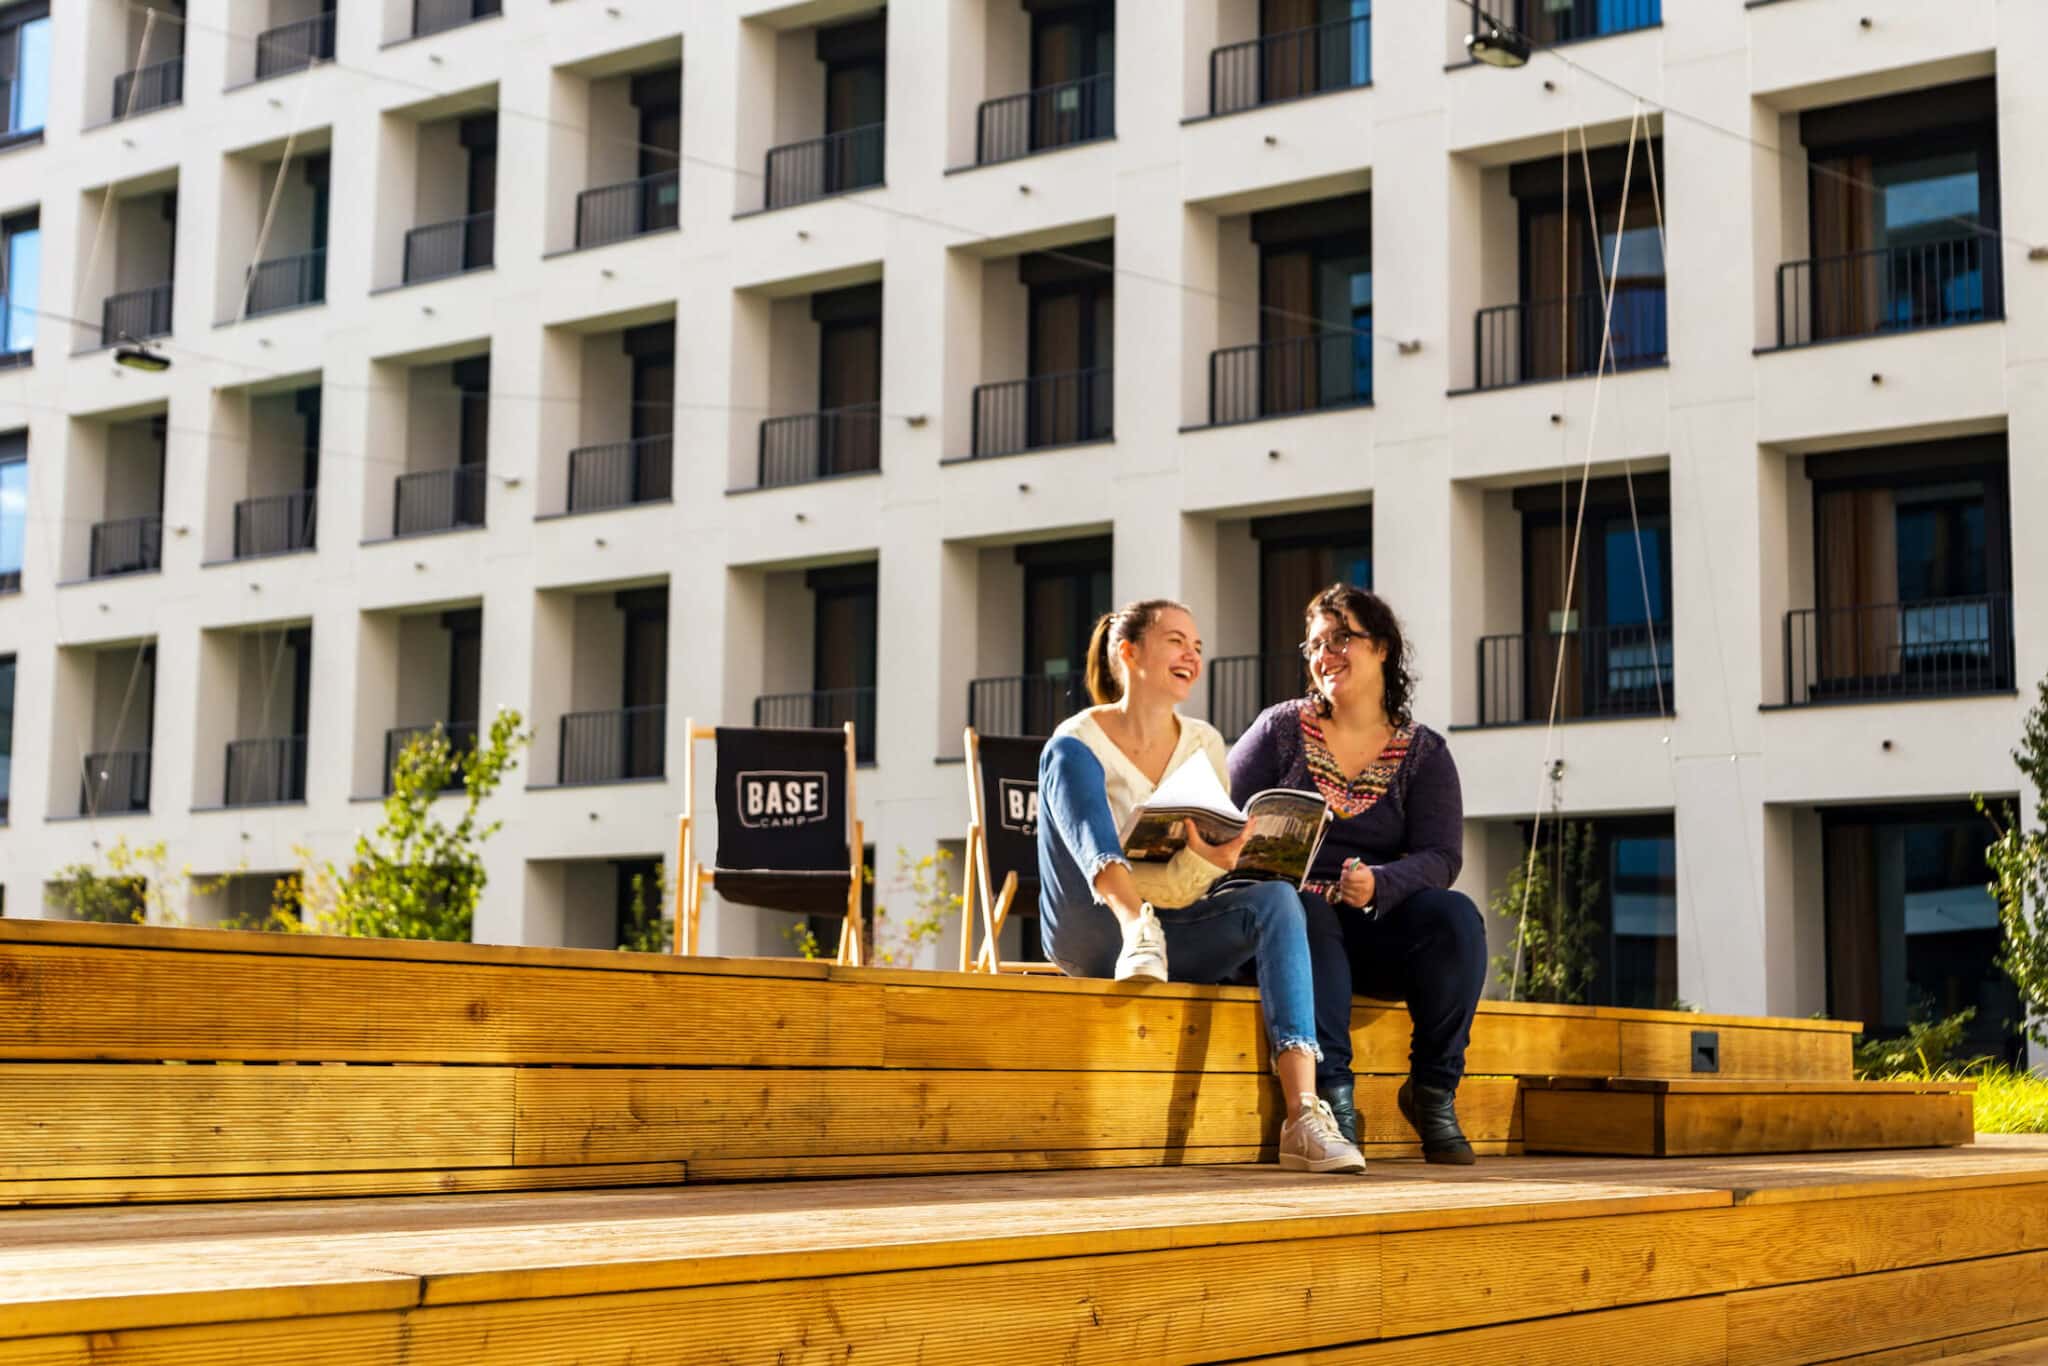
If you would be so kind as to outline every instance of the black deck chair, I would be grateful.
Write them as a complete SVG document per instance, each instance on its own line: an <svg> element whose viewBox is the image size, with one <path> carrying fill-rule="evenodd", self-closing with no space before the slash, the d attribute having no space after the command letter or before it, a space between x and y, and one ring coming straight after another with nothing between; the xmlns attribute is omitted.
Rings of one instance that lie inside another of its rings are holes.
<svg viewBox="0 0 2048 1366"><path fill-rule="evenodd" d="M1039 761L1047 737L981 736L971 726L964 732L971 818L968 834L963 892L961 970L987 972L1058 972L1050 962L1000 960L999 935L1012 909L1020 904L1035 911L1040 891L1037 844ZM975 947L975 915L982 921L982 943Z"/></svg>
<svg viewBox="0 0 2048 1366"><path fill-rule="evenodd" d="M852 722L832 729L687 728L684 812L680 823L675 952L696 954L704 889L711 886L725 901L803 914L845 916L837 962L857 966L863 962L863 839L855 799L856 739ZM709 740L716 749L714 806L718 823L718 845L710 867L698 862L694 750L697 742Z"/></svg>

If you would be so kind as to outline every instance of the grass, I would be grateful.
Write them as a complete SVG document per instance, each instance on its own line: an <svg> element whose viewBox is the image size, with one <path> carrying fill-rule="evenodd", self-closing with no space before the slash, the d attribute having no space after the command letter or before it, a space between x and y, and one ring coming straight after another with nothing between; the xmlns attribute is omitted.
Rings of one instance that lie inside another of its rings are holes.
<svg viewBox="0 0 2048 1366"><path fill-rule="evenodd" d="M1975 1126L1980 1133L2048 1133L2048 1078L2008 1067L1995 1066L1969 1072L1966 1076L1978 1084L1975 1100Z"/></svg>

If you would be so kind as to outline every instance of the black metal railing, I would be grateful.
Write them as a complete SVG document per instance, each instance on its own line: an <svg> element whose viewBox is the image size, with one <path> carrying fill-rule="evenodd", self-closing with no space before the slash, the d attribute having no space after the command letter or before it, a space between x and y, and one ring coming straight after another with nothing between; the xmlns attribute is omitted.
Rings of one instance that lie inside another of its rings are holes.
<svg viewBox="0 0 2048 1366"><path fill-rule="evenodd" d="M151 751L138 751L117 751L86 754L82 763L79 814L85 816L149 811Z"/></svg>
<svg viewBox="0 0 2048 1366"><path fill-rule="evenodd" d="M494 261L494 214L488 212L407 230L404 241L403 282L408 284L445 277L491 266Z"/></svg>
<svg viewBox="0 0 2048 1366"><path fill-rule="evenodd" d="M1478 676L1481 725L1501 725L1548 719L1553 685L1558 691L1559 720L1653 716L1672 709L1672 638L1669 623L1658 623L1654 632L1642 625L1486 636L1478 642Z"/></svg>
<svg viewBox="0 0 2048 1366"><path fill-rule="evenodd" d="M764 207L775 209L882 184L884 177L885 123L874 123L771 149L766 154Z"/></svg>
<svg viewBox="0 0 2048 1366"><path fill-rule="evenodd" d="M565 785L602 783L663 776L665 769L666 708L662 704L566 714L560 719L558 781Z"/></svg>
<svg viewBox="0 0 2048 1366"><path fill-rule="evenodd" d="M1822 341L2002 318L2002 289L1996 238L1970 235L1781 264L1777 274L1778 345L1797 346Z"/></svg>
<svg viewBox="0 0 2048 1366"><path fill-rule="evenodd" d="M1369 13L1278 33L1214 49L1210 55L1210 113L1224 114L1299 97L1367 85L1371 82L1371 22Z"/></svg>
<svg viewBox="0 0 2048 1366"><path fill-rule="evenodd" d="M1211 352L1209 421L1212 425L1366 402L1372 400L1372 337L1367 331L1343 331L1269 341Z"/></svg>
<svg viewBox="0 0 2048 1366"><path fill-rule="evenodd" d="M1475 317L1475 382L1478 389L1590 374L1599 366L1606 313L1603 296L1597 290L1559 299L1529 301L1480 309ZM1614 293L1608 364L1612 372L1664 363L1667 355L1666 290L1662 280L1652 283L1624 282Z"/></svg>
<svg viewBox="0 0 2048 1366"><path fill-rule="evenodd" d="M460 465L446 468L403 474L396 478L394 488L393 536L405 536L484 526L486 469L483 465Z"/></svg>
<svg viewBox="0 0 2048 1366"><path fill-rule="evenodd" d="M501 0L414 0L412 35L417 37L452 29L501 12Z"/></svg>
<svg viewBox="0 0 2048 1366"><path fill-rule="evenodd" d="M1545 45L1630 32L1660 25L1662 0L1495 0L1479 9L1509 21L1536 44ZM1480 19L1476 10L1473 21L1475 29Z"/></svg>
<svg viewBox="0 0 2048 1366"><path fill-rule="evenodd" d="M982 103L977 110L976 164L991 164L1115 135L1113 74L1102 74L1059 83Z"/></svg>
<svg viewBox="0 0 2048 1366"><path fill-rule="evenodd" d="M1084 675L1076 672L990 677L971 680L968 687L968 724L983 734L1003 736L1046 736L1070 716L1089 705Z"/></svg>
<svg viewBox="0 0 2048 1366"><path fill-rule="evenodd" d="M1305 667L1299 655L1290 651L1286 654L1223 656L1210 661L1207 666L1209 696L1208 709L1210 722L1228 739L1235 741L1266 707L1306 694L1307 681Z"/></svg>
<svg viewBox="0 0 2048 1366"><path fill-rule="evenodd" d="M91 527L89 547L89 577L96 578L159 570L161 566L162 526L161 516L140 516L97 523Z"/></svg>
<svg viewBox="0 0 2048 1366"><path fill-rule="evenodd" d="M242 500L234 508L233 556L238 559L314 549L317 514L317 491L303 490Z"/></svg>
<svg viewBox="0 0 2048 1366"><path fill-rule="evenodd" d="M325 249L263 261L250 268L247 284L248 292L246 314L250 316L324 302L326 277Z"/></svg>
<svg viewBox="0 0 2048 1366"><path fill-rule="evenodd" d="M876 687L868 686L757 696L753 708L753 724L757 727L796 728L838 728L851 721L855 728L855 753L858 762L872 762L875 756Z"/></svg>
<svg viewBox="0 0 2048 1366"><path fill-rule="evenodd" d="M107 296L102 307L101 346L113 346L125 337L140 340L167 335L172 331L173 285L169 282Z"/></svg>
<svg viewBox="0 0 2048 1366"><path fill-rule="evenodd" d="M580 191L576 198L576 248L599 246L679 225L679 171L668 170L621 183Z"/></svg>
<svg viewBox="0 0 2048 1366"><path fill-rule="evenodd" d="M1888 697L1925 697L2011 690L2015 679L2011 599L2004 593L1888 604L1788 611L1785 624L1785 701L1794 705Z"/></svg>
<svg viewBox="0 0 2048 1366"><path fill-rule="evenodd" d="M760 488L803 483L832 476L879 470L880 404L868 403L819 412L765 419L759 429L758 476Z"/></svg>
<svg viewBox="0 0 2048 1366"><path fill-rule="evenodd" d="M673 490L673 437L668 433L576 449L569 452L567 508L571 513L669 499Z"/></svg>
<svg viewBox="0 0 2048 1366"><path fill-rule="evenodd" d="M466 757L475 753L479 730L476 722L435 722L425 725L403 726L389 729L386 733L384 771L384 792L388 797L394 789L393 777L401 754L416 738L439 733L445 737L450 749L452 762L448 778L441 790L448 791L460 790L465 784L464 765Z"/></svg>
<svg viewBox="0 0 2048 1366"><path fill-rule="evenodd" d="M302 801L305 797L307 740L303 735L235 740L226 746L224 805L231 807Z"/></svg>
<svg viewBox="0 0 2048 1366"><path fill-rule="evenodd" d="M1110 438L1113 430L1113 375L1110 366L1035 376L1026 379L979 385L973 391L972 420L972 454L978 457L1008 454L1053 446Z"/></svg>
<svg viewBox="0 0 2048 1366"><path fill-rule="evenodd" d="M305 69L317 61L330 61L334 58L336 14L330 10L312 17L274 27L259 34L256 39L255 79L259 81Z"/></svg>
<svg viewBox="0 0 2048 1366"><path fill-rule="evenodd" d="M183 87L183 59L182 55L119 74L114 78L112 117L117 120L181 102Z"/></svg>

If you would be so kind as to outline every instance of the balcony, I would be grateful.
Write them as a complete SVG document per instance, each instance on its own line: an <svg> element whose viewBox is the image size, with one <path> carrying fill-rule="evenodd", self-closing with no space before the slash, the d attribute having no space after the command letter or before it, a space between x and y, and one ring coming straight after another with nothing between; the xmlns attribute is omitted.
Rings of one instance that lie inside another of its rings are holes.
<svg viewBox="0 0 2048 1366"><path fill-rule="evenodd" d="M1506 19L1536 45L1544 46L1615 35L1661 25L1661 0L1495 0L1483 9Z"/></svg>
<svg viewBox="0 0 2048 1366"><path fill-rule="evenodd" d="M317 491L304 490L244 500L235 504L233 555L238 560L314 549L317 512Z"/></svg>
<svg viewBox="0 0 2048 1366"><path fill-rule="evenodd" d="M414 0L411 36L421 37L466 25L501 13L501 0Z"/></svg>
<svg viewBox="0 0 2048 1366"><path fill-rule="evenodd" d="M306 19L274 27L259 34L256 39L255 80L261 81L307 69L317 61L330 61L334 59L336 13L329 11Z"/></svg>
<svg viewBox="0 0 2048 1366"><path fill-rule="evenodd" d="M972 454L976 457L998 456L1057 446L1110 439L1113 428L1113 374L1110 366L1091 369L1042 375L1026 379L978 385L973 392L972 421Z"/></svg>
<svg viewBox="0 0 2048 1366"><path fill-rule="evenodd" d="M462 528L484 526L486 468L480 465L460 465L441 469L416 472L397 476L394 489L393 536L398 537L436 533Z"/></svg>
<svg viewBox="0 0 2048 1366"><path fill-rule="evenodd" d="M1221 115L1318 94L1365 86L1371 83L1371 21L1369 13L1304 28L1275 33L1213 50L1210 55L1210 114Z"/></svg>
<svg viewBox="0 0 2048 1366"><path fill-rule="evenodd" d="M486 212L441 223L409 229L405 235L402 274L403 283L410 284L442 278L492 266L494 259L494 213Z"/></svg>
<svg viewBox="0 0 2048 1366"><path fill-rule="evenodd" d="M968 724L982 734L1004 736L1049 736L1060 723L1089 704L1084 675L1077 672L981 678L970 681L968 692Z"/></svg>
<svg viewBox="0 0 2048 1366"><path fill-rule="evenodd" d="M118 120L181 103L183 86L183 59L181 55L116 75L113 87L113 119Z"/></svg>
<svg viewBox="0 0 2048 1366"><path fill-rule="evenodd" d="M855 727L856 761L871 764L875 756L876 687L852 687L758 696L753 705L753 724L757 727L780 728L839 728L850 721Z"/></svg>
<svg viewBox="0 0 2048 1366"><path fill-rule="evenodd" d="M2002 289L1998 274L1998 238L1970 235L1781 264L1777 278L1777 341L1781 348L1852 337L1878 335L2002 318Z"/></svg>
<svg viewBox="0 0 2048 1366"><path fill-rule="evenodd" d="M672 495L673 436L661 434L631 440L579 448L569 452L568 512L575 513L668 500Z"/></svg>
<svg viewBox="0 0 2048 1366"><path fill-rule="evenodd" d="M1952 696L2012 690L2015 686L2011 602L2008 594L1990 594L1913 602L1837 608L1796 609L1787 614L1785 628L1787 706Z"/></svg>
<svg viewBox="0 0 2048 1366"><path fill-rule="evenodd" d="M671 170L608 186L582 191L577 195L575 248L599 246L679 226L679 172Z"/></svg>
<svg viewBox="0 0 2048 1366"><path fill-rule="evenodd" d="M876 402L820 412L765 419L759 434L758 481L761 488L799 484L849 474L879 470L880 406Z"/></svg>
<svg viewBox="0 0 2048 1366"><path fill-rule="evenodd" d="M1571 626L1562 634L1547 632L1482 636L1478 646L1479 724L1483 726L1540 723L1549 718L1553 684L1558 685L1558 720L1611 719L1659 715L1670 710L1672 694L1672 643L1669 625L1660 623L1654 635L1641 624L1596 629Z"/></svg>
<svg viewBox="0 0 2048 1366"><path fill-rule="evenodd" d="M1218 425L1372 402L1372 336L1363 332L1329 332L1223 349L1211 353L1209 424Z"/></svg>
<svg viewBox="0 0 2048 1366"><path fill-rule="evenodd" d="M161 570L162 526L161 516L139 516L94 524L90 530L89 577L94 579Z"/></svg>
<svg viewBox="0 0 2048 1366"><path fill-rule="evenodd" d="M241 807L304 801L305 797L307 739L302 736L234 740L227 745L224 806Z"/></svg>
<svg viewBox="0 0 2048 1366"><path fill-rule="evenodd" d="M252 316L325 302L325 250L321 249L261 262L250 268L247 278L246 316Z"/></svg>
<svg viewBox="0 0 2048 1366"><path fill-rule="evenodd" d="M88 816L133 813L146 813L149 809L151 751L115 751L87 754L83 762L79 815Z"/></svg>
<svg viewBox="0 0 2048 1366"><path fill-rule="evenodd" d="M1286 699L1305 695L1307 687L1303 662L1297 653L1222 656L1207 663L1209 720L1227 738L1233 741L1268 707Z"/></svg>
<svg viewBox="0 0 2048 1366"><path fill-rule="evenodd" d="M384 794L388 796L394 791L393 777L401 754L416 738L440 733L447 739L453 761L443 792L461 791L465 786L464 757L473 754L478 740L479 728L476 722L435 722L427 725L401 726L387 730L384 751Z"/></svg>
<svg viewBox="0 0 2048 1366"><path fill-rule="evenodd" d="M765 208L774 210L882 184L884 179L884 123L874 123L771 149L766 153Z"/></svg>
<svg viewBox="0 0 2048 1366"><path fill-rule="evenodd" d="M1114 75L1102 74L1051 85L1020 94L986 101L977 108L976 165L993 164L1114 136Z"/></svg>
<svg viewBox="0 0 2048 1366"><path fill-rule="evenodd" d="M1475 317L1474 354L1477 389L1589 375L1600 365L1606 307L1604 297L1596 290L1561 299L1532 301L1480 309ZM1666 363L1666 292L1662 283L1622 286L1615 291L1612 314L1612 337L1607 362L1610 373Z"/></svg>
<svg viewBox="0 0 2048 1366"><path fill-rule="evenodd" d="M103 302L100 346L114 346L123 339L142 340L168 335L172 329L173 284L168 282L108 296Z"/></svg>
<svg viewBox="0 0 2048 1366"><path fill-rule="evenodd" d="M655 705L566 714L560 720L558 782L563 785L586 785L663 777L665 766L665 705Z"/></svg>

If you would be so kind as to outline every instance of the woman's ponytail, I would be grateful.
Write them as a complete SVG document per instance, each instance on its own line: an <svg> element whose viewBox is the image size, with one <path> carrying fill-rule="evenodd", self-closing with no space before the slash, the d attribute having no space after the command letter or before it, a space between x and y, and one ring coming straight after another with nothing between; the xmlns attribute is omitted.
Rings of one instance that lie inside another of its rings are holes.
<svg viewBox="0 0 2048 1366"><path fill-rule="evenodd" d="M1091 634L1085 659L1085 686L1095 705L1109 705L1122 699L1123 687L1112 658L1112 638L1119 613L1107 613L1099 618Z"/></svg>
<svg viewBox="0 0 2048 1366"><path fill-rule="evenodd" d="M1174 600L1160 598L1137 601L1102 616L1095 625L1089 641L1085 664L1085 685L1096 706L1108 705L1122 700L1125 688L1119 669L1118 649L1125 641L1137 645L1162 612L1169 610L1188 611L1184 605Z"/></svg>

